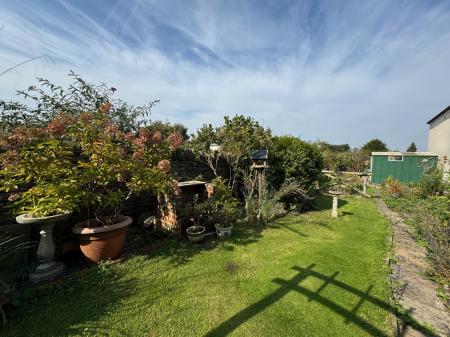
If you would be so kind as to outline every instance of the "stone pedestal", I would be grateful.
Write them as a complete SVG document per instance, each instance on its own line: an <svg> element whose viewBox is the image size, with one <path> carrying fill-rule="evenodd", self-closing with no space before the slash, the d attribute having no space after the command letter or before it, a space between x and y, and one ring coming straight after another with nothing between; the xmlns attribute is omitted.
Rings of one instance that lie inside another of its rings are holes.
<svg viewBox="0 0 450 337"><path fill-rule="evenodd" d="M39 218L35 218L29 215L19 215L16 219L17 222L23 224L36 224L40 226L40 240L37 253L39 264L36 268L30 275L30 282L37 283L44 281L49 280L62 273L64 269L64 265L60 262L54 261L55 247L53 241L53 229L56 222L66 220L70 217L70 213L63 214Z"/></svg>
<svg viewBox="0 0 450 337"><path fill-rule="evenodd" d="M338 191L329 191L333 198L332 201L332 218L337 218L339 217L338 208L338 198L342 193Z"/></svg>
<svg viewBox="0 0 450 337"><path fill-rule="evenodd" d="M338 197L337 195L333 195L332 208L332 216L333 218L337 218L338 216Z"/></svg>
<svg viewBox="0 0 450 337"><path fill-rule="evenodd" d="M35 271L30 274L30 281L34 283L38 283L47 280L51 279L63 272L64 266L61 262L57 262L52 259L54 259L55 247L53 241L53 233L54 223L47 223L41 225L41 229L40 234L41 236L37 253L39 264L35 270Z"/></svg>

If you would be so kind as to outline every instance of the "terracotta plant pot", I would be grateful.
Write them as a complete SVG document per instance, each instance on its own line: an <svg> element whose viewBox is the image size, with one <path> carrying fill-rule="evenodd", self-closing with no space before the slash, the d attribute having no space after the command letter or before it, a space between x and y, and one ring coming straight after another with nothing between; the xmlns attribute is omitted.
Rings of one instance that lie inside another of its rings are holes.
<svg viewBox="0 0 450 337"><path fill-rule="evenodd" d="M71 231L79 236L80 244L80 249L88 261L96 263L105 260L117 258L122 252L126 236L128 230L128 226L132 223L132 218L124 215L119 215L117 218L117 223L110 225L87 228L87 220L76 224Z"/></svg>
<svg viewBox="0 0 450 337"><path fill-rule="evenodd" d="M195 225L197 226L192 226L187 228L186 231L188 238L191 242L198 242L204 239L205 235L205 227L203 226Z"/></svg>

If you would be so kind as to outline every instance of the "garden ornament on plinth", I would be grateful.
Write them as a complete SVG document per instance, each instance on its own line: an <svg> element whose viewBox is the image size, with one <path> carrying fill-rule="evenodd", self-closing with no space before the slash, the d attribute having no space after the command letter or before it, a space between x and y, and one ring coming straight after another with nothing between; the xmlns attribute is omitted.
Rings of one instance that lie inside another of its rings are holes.
<svg viewBox="0 0 450 337"><path fill-rule="evenodd" d="M20 224L29 224L31 225L36 224L40 226L40 240L37 252L37 255L39 263L35 270L29 276L31 282L36 283L52 279L63 272L64 268L63 263L55 261L54 260L55 247L53 241L53 229L56 222L67 220L70 217L71 213L64 213L66 214L61 214L44 217L32 217L31 215L27 214L20 215L16 217L16 221Z"/></svg>
<svg viewBox="0 0 450 337"><path fill-rule="evenodd" d="M333 199L332 204L332 217L335 218L339 217L338 208L338 197L343 194L342 193L341 191L329 191L329 194L332 195Z"/></svg>

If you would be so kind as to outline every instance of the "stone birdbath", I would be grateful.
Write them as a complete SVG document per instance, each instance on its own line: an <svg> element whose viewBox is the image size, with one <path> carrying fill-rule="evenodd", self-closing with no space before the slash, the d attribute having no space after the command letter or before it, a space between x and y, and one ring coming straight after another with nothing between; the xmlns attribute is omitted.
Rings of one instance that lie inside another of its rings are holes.
<svg viewBox="0 0 450 337"><path fill-rule="evenodd" d="M362 185L363 189L362 192L366 194L367 194L367 187L369 174L366 172L362 172L358 174L360 175L359 176L362 180Z"/></svg>
<svg viewBox="0 0 450 337"><path fill-rule="evenodd" d="M37 255L39 263L35 270L29 276L31 282L36 283L51 279L63 272L64 266L61 262L54 261L55 247L53 241L53 229L56 222L65 221L70 217L71 213L64 213L66 214L61 214L44 217L32 217L31 215L27 214L20 215L16 217L16 220L19 224L40 225L40 240L37 252Z"/></svg>
<svg viewBox="0 0 450 337"><path fill-rule="evenodd" d="M337 218L339 216L338 211L338 197L343 194L341 191L337 191L331 190L328 193L333 196L332 205L332 216L333 218Z"/></svg>

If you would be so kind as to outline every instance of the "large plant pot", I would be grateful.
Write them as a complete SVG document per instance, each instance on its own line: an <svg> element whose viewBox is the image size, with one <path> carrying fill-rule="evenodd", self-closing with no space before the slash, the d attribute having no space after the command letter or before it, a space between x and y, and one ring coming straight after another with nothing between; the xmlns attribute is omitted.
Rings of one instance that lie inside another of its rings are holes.
<svg viewBox="0 0 450 337"><path fill-rule="evenodd" d="M132 218L124 215L119 215L117 219L117 224L87 228L87 220L76 224L72 230L73 233L78 235L80 242L80 249L88 261L96 263L105 260L117 258L122 252L129 225L132 223Z"/></svg>
<svg viewBox="0 0 450 337"><path fill-rule="evenodd" d="M204 239L205 235L205 227L203 226L195 225L197 226L192 226L187 228L186 231L188 238L191 242L198 242Z"/></svg>
<svg viewBox="0 0 450 337"><path fill-rule="evenodd" d="M30 282L37 283L52 279L63 272L65 266L60 262L54 261L55 247L53 241L53 229L56 222L66 221L71 215L71 213L64 213L66 214L61 214L37 218L27 214L20 215L16 217L16 221L20 224L26 224L31 225L36 224L40 226L40 240L37 252L37 255L39 263L35 270L30 275Z"/></svg>
<svg viewBox="0 0 450 337"><path fill-rule="evenodd" d="M227 237L231 236L233 225L231 224L215 224L216 232L219 238L223 239Z"/></svg>

